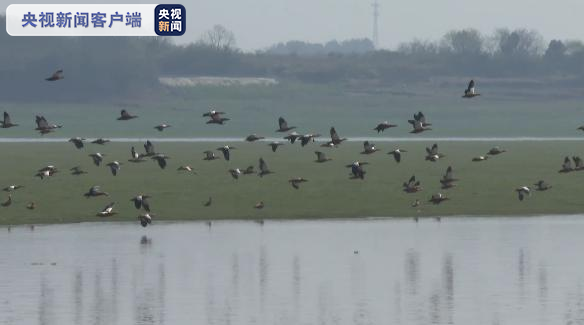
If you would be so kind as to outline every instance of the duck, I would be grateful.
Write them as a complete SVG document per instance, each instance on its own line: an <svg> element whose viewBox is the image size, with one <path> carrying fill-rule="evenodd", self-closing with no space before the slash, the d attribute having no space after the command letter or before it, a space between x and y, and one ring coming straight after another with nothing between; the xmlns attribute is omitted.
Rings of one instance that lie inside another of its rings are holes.
<svg viewBox="0 0 584 325"><path fill-rule="evenodd" d="M157 154L153 156L152 155L151 159L156 161L161 169L165 169L165 168L167 165L167 160L171 158L170 157L163 154Z"/></svg>
<svg viewBox="0 0 584 325"><path fill-rule="evenodd" d="M83 140L84 141L87 139L79 137L74 137L76 138L70 138L68 141L73 143L76 148L78 149L82 149L84 146Z"/></svg>
<svg viewBox="0 0 584 325"><path fill-rule="evenodd" d="M100 166L101 162L102 162L105 155L106 154L103 154L98 152L89 155L92 159L94 163L96 166Z"/></svg>
<svg viewBox="0 0 584 325"><path fill-rule="evenodd" d="M54 131L55 129L62 128L62 126L61 125L49 124L45 117L43 116L39 116L37 115L35 119L36 125L37 123L37 128L34 129L38 131L42 135L43 135Z"/></svg>
<svg viewBox="0 0 584 325"><path fill-rule="evenodd" d="M521 201L523 201L525 196L530 196L531 194L531 190L529 187L525 186L521 186L521 187L515 189L518 195L518 199Z"/></svg>
<svg viewBox="0 0 584 325"><path fill-rule="evenodd" d="M225 146L217 148L217 150L221 151L223 155L225 160L228 161L230 160L230 150L235 149L237 148L227 145L225 145Z"/></svg>
<svg viewBox="0 0 584 325"><path fill-rule="evenodd" d="M351 164L345 166L348 168L351 168L351 179L359 179L364 180L364 176L366 173L363 168L363 165L367 165L369 163L367 162L356 161Z"/></svg>
<svg viewBox="0 0 584 325"><path fill-rule="evenodd" d="M360 153L363 154L368 154L366 155L372 154L380 150L381 149L376 148L374 144L369 142L370 141L364 141L363 144L364 150Z"/></svg>
<svg viewBox="0 0 584 325"><path fill-rule="evenodd" d="M331 144L332 144L336 147L342 143L344 141L348 139L346 138L340 138L334 126L330 128Z"/></svg>
<svg viewBox="0 0 584 325"><path fill-rule="evenodd" d="M451 166L448 166L448 167L440 182L442 185L442 189L447 189L455 186L454 182L458 181L458 179L454 178L453 174L453 170Z"/></svg>
<svg viewBox="0 0 584 325"><path fill-rule="evenodd" d="M286 120L282 117L279 117L278 122L279 127L277 131L276 129L276 132L287 132L296 128L295 126L288 126L288 124Z"/></svg>
<svg viewBox="0 0 584 325"><path fill-rule="evenodd" d="M403 183L403 190L407 193L415 193L420 191L423 190L423 189L419 180L416 180L416 179L415 175L412 175L408 181Z"/></svg>
<svg viewBox="0 0 584 325"><path fill-rule="evenodd" d="M425 160L428 160L434 162L438 161L441 157L442 158L446 156L438 152L438 146L435 142L435 144L433 144L431 148L426 147L426 150L427 154L425 158Z"/></svg>
<svg viewBox="0 0 584 325"><path fill-rule="evenodd" d="M107 164L107 165L110 169L113 176L117 176L117 174L119 171L121 167L121 163L118 162L118 161L114 161Z"/></svg>

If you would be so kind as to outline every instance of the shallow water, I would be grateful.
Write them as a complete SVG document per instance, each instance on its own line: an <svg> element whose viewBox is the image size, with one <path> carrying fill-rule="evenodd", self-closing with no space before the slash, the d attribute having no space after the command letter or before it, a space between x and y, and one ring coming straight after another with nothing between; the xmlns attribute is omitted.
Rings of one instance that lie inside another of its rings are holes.
<svg viewBox="0 0 584 325"><path fill-rule="evenodd" d="M232 221L216 222L210 227L203 223L156 223L145 229L138 224L100 223L28 227L0 228L0 324L578 324L584 322L584 263L582 259L584 216L520 218L443 218L440 223L429 217L416 223L410 219L343 220L266 222L263 226L257 223Z"/></svg>

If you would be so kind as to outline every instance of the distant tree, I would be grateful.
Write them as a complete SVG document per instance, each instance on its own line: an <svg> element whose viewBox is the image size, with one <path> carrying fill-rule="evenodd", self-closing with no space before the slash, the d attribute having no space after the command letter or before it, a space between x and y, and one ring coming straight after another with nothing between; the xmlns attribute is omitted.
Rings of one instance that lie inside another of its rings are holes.
<svg viewBox="0 0 584 325"><path fill-rule="evenodd" d="M464 29L466 30L452 31L448 32L443 38L441 44L442 49L455 54L462 55L479 55L483 50L483 38L479 31L472 29Z"/></svg>
<svg viewBox="0 0 584 325"><path fill-rule="evenodd" d="M544 55L544 58L549 61L558 61L562 59L565 55L567 50L567 48L561 40L552 40L549 44Z"/></svg>
<svg viewBox="0 0 584 325"><path fill-rule="evenodd" d="M398 52L408 55L433 55L438 53L438 47L435 43L427 41L423 41L417 39L410 42L400 44L398 48Z"/></svg>
<svg viewBox="0 0 584 325"><path fill-rule="evenodd" d="M221 25L216 25L211 29L204 33L200 41L203 44L210 47L215 50L226 51L230 51L235 49L236 44L236 40L234 34Z"/></svg>
<svg viewBox="0 0 584 325"><path fill-rule="evenodd" d="M495 33L495 40L497 45L497 53L505 57L526 58L539 56L539 55L543 54L544 47L543 38L538 32L524 29L517 29L513 31L506 29L498 29Z"/></svg>

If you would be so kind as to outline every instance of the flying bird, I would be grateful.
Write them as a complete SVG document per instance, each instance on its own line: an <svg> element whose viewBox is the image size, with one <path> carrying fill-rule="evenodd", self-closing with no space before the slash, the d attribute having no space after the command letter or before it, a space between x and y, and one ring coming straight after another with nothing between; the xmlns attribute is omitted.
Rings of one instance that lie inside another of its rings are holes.
<svg viewBox="0 0 584 325"><path fill-rule="evenodd" d="M294 131L290 133L287 136L283 137L283 138L287 140L292 144L294 144L294 143L297 139L301 137L301 135Z"/></svg>
<svg viewBox="0 0 584 325"><path fill-rule="evenodd" d="M279 117L278 121L279 127L279 129L275 131L278 132L287 132L291 130L297 128L294 126L288 126L288 124L286 120L282 117Z"/></svg>
<svg viewBox="0 0 584 325"><path fill-rule="evenodd" d="M235 180L237 180L242 173L240 169L238 168L234 169L229 169L228 171Z"/></svg>
<svg viewBox="0 0 584 325"><path fill-rule="evenodd" d="M330 133L331 139L330 144L334 145L336 147L342 143L344 141L348 139L346 138L340 138L335 128L333 127L330 128Z"/></svg>
<svg viewBox="0 0 584 325"><path fill-rule="evenodd" d="M522 202L525 196L529 196L531 195L531 191L529 187L525 186L523 186L516 189L515 190L518 194L518 199Z"/></svg>
<svg viewBox="0 0 584 325"><path fill-rule="evenodd" d="M171 158L163 154L157 154L151 157L151 159L156 160L156 161L161 169L165 169L165 168L167 165L167 159L169 159Z"/></svg>
<svg viewBox="0 0 584 325"><path fill-rule="evenodd" d="M486 153L489 155L497 155L506 152L506 150L504 149L502 149L498 146L496 146L492 148Z"/></svg>
<svg viewBox="0 0 584 325"><path fill-rule="evenodd" d="M127 160L130 162L137 163L146 161L143 159L143 155L142 155L137 152L136 151L134 146L132 146L131 149L131 159Z"/></svg>
<svg viewBox="0 0 584 325"><path fill-rule="evenodd" d="M182 165L184 166L180 166L177 170L178 171L185 171L190 173L197 174L196 171L195 173L192 167L187 165Z"/></svg>
<svg viewBox="0 0 584 325"><path fill-rule="evenodd" d="M400 149L398 148L390 152L388 152L388 154L393 155L394 159L397 163L400 163L401 161L402 153L408 152L406 150Z"/></svg>
<svg viewBox="0 0 584 325"><path fill-rule="evenodd" d="M437 205L445 201L450 199L448 198L441 193L435 193L437 194L433 194L429 201L436 205Z"/></svg>
<svg viewBox="0 0 584 325"><path fill-rule="evenodd" d="M217 150L221 151L223 155L225 160L228 161L230 160L230 150L235 149L237 148L226 145L225 146L217 148Z"/></svg>
<svg viewBox="0 0 584 325"><path fill-rule="evenodd" d="M117 214L117 213L113 211L113 207L115 203L116 202L112 202L109 204L103 209L99 212L97 214L98 217L109 217L114 215Z"/></svg>
<svg viewBox="0 0 584 325"><path fill-rule="evenodd" d="M165 129L170 127L172 126L164 123L163 123L161 124L160 124L154 127L156 129L161 132Z"/></svg>
<svg viewBox="0 0 584 325"><path fill-rule="evenodd" d="M259 202L255 204L254 208L257 209L263 209L265 205L263 201L259 201Z"/></svg>
<svg viewBox="0 0 584 325"><path fill-rule="evenodd" d="M87 174L87 172L83 170L82 169L80 166L75 166L70 169L72 175L76 175L76 176L84 174Z"/></svg>
<svg viewBox="0 0 584 325"><path fill-rule="evenodd" d="M216 154L212 151L209 150L204 152L205 156L203 159L204 160L211 160L220 159L220 158L214 155Z"/></svg>
<svg viewBox="0 0 584 325"><path fill-rule="evenodd" d="M152 223L152 215L148 213L141 215L138 216L138 218L142 227L146 227L150 224Z"/></svg>
<svg viewBox="0 0 584 325"><path fill-rule="evenodd" d="M376 152L380 150L381 149L376 148L374 144L369 142L370 141L364 141L363 145L364 149L361 153L362 154L371 154Z"/></svg>
<svg viewBox="0 0 584 325"><path fill-rule="evenodd" d="M106 139L100 138L97 139L91 142L93 144L104 145L104 144L109 142L111 141Z"/></svg>
<svg viewBox="0 0 584 325"><path fill-rule="evenodd" d="M38 170L37 174L34 176L37 176L41 178L41 180L47 177L53 176L58 171L56 167L51 165L42 168Z"/></svg>
<svg viewBox="0 0 584 325"><path fill-rule="evenodd" d="M542 180L539 180L538 182L534 184L536 186L536 190L539 191L545 191L552 188L552 186L548 184L548 183Z"/></svg>
<svg viewBox="0 0 584 325"><path fill-rule="evenodd" d="M295 177L297 178L292 178L288 180L288 181L294 189L299 189L299 185L302 183L307 182L308 180L301 177Z"/></svg>
<svg viewBox="0 0 584 325"><path fill-rule="evenodd" d="M139 194L140 195L136 195L134 198L130 199L134 204L135 208L138 209L142 208L146 211L150 212L150 206L148 200L150 197L149 195Z"/></svg>
<svg viewBox="0 0 584 325"><path fill-rule="evenodd" d="M3 190L3 191L10 192L17 190L24 187L25 186L19 185L12 185L5 187Z"/></svg>
<svg viewBox="0 0 584 325"><path fill-rule="evenodd" d="M441 179L440 182L442 185L442 189L447 189L452 187L456 184L453 183L459 180L453 177L453 170L451 166L448 166L448 167L445 173Z"/></svg>
<svg viewBox="0 0 584 325"><path fill-rule="evenodd" d="M320 134L314 134L310 133L308 134L300 135L299 137L301 144L302 147L306 146L308 143L313 142L314 142L316 137L320 137Z"/></svg>
<svg viewBox="0 0 584 325"><path fill-rule="evenodd" d="M414 119L412 120L408 120L408 124L409 123L413 126L413 130L409 133L420 133L425 131L432 130L432 129L428 127L432 125L433 124L426 122L426 120L425 116L421 111L415 114L414 115Z"/></svg>
<svg viewBox="0 0 584 325"><path fill-rule="evenodd" d="M120 118L119 116L117 120L124 120L122 121L134 119L138 117L139 116L133 115L131 115L127 110L123 109L122 109L120 113Z"/></svg>
<svg viewBox="0 0 584 325"><path fill-rule="evenodd" d="M315 162L320 163L326 162L332 160L332 158L330 158L326 157L325 153L318 151L313 152L316 154L317 158L315 161Z"/></svg>
<svg viewBox="0 0 584 325"><path fill-rule="evenodd" d="M4 207L7 207L11 205L12 203L12 197L9 193L7 200L4 202L0 204Z"/></svg>
<svg viewBox="0 0 584 325"><path fill-rule="evenodd" d="M244 175L246 175L255 174L255 170L253 165L248 166L246 169L245 169L242 171Z"/></svg>
<svg viewBox="0 0 584 325"><path fill-rule="evenodd" d="M412 175L408 181L403 183L403 187L405 192L408 193L415 193L420 191L423 190L423 189L419 180L416 180L416 179L415 175Z"/></svg>
<svg viewBox="0 0 584 325"><path fill-rule="evenodd" d="M375 130L378 132L376 133L384 132L386 129L390 128L397 127L397 125L389 123L388 121L384 121L384 122L378 124L373 130Z"/></svg>
<svg viewBox="0 0 584 325"><path fill-rule="evenodd" d="M444 157L444 155L438 152L438 146L435 142L435 144L433 144L431 148L426 147L426 150L427 154L425 158L425 160L427 160L435 162L439 160L440 158Z"/></svg>
<svg viewBox="0 0 584 325"><path fill-rule="evenodd" d="M218 124L222 125L227 121L231 119L227 118L221 116L226 113L213 110L212 110L202 115L204 116L202 117L207 117L211 118L205 123L210 124Z"/></svg>
<svg viewBox="0 0 584 325"><path fill-rule="evenodd" d="M18 126L18 124L15 124L11 122L11 118L9 114L6 111L4 112L3 121L0 121L0 127L3 128L8 128Z"/></svg>
<svg viewBox="0 0 584 325"><path fill-rule="evenodd" d="M565 173L569 172L574 171L574 168L572 166L572 161L569 159L571 158L567 156L564 158L564 162L562 165L562 169L558 171L561 173Z"/></svg>
<svg viewBox="0 0 584 325"><path fill-rule="evenodd" d="M62 69L59 69L50 76L51 77L45 78L45 80L50 81L55 81L59 80L64 79L64 74Z"/></svg>
<svg viewBox="0 0 584 325"><path fill-rule="evenodd" d="M121 167L121 163L118 162L118 161L114 161L107 164L107 165L110 169L113 176L117 176L117 174L119 171Z"/></svg>
<svg viewBox="0 0 584 325"><path fill-rule="evenodd" d="M207 201L202 204L206 207L208 207L212 205L212 197L209 197Z"/></svg>
<svg viewBox="0 0 584 325"><path fill-rule="evenodd" d="M490 157L488 156L476 156L478 157L473 157L472 160L474 162L479 162L487 160Z"/></svg>
<svg viewBox="0 0 584 325"><path fill-rule="evenodd" d="M88 191L88 192L83 195L87 198L102 196L108 196L110 195L106 192L102 191L101 190L99 186L92 186Z"/></svg>
<svg viewBox="0 0 584 325"><path fill-rule="evenodd" d="M62 128L62 126L61 125L49 124L45 117L43 116L38 116L38 114L35 118L35 121L38 127L34 129L43 135L52 132L56 129L58 128Z"/></svg>
<svg viewBox="0 0 584 325"><path fill-rule="evenodd" d="M275 152L277 151L275 150L277 150L279 146L283 146L285 144L275 141L277 142L272 142L267 145L270 146L272 151Z"/></svg>
<svg viewBox="0 0 584 325"><path fill-rule="evenodd" d="M480 96L480 94L475 92L475 84L474 80L471 80L468 85L464 92L463 98L472 98L478 96Z"/></svg>
<svg viewBox="0 0 584 325"><path fill-rule="evenodd" d="M244 139L249 142L253 142L258 140L265 139L265 137L256 135L257 134L252 134L248 136Z"/></svg>
<svg viewBox="0 0 584 325"><path fill-rule="evenodd" d="M273 172L269 170L267 164L264 160L263 158L259 158L259 171L258 175L261 177L264 177L262 176L270 174Z"/></svg>
<svg viewBox="0 0 584 325"><path fill-rule="evenodd" d="M102 154L98 152L89 155L93 160L93 161L96 166L100 166L101 162L102 162L105 155L106 154Z"/></svg>
<svg viewBox="0 0 584 325"><path fill-rule="evenodd" d="M368 164L368 162L364 162L356 161L351 164L345 166L348 168L351 168L351 179L359 179L363 180L366 173L363 168L363 164L364 165Z"/></svg>
<svg viewBox="0 0 584 325"><path fill-rule="evenodd" d="M144 148L146 153L145 152L144 156L152 156L156 155L156 154L153 143L151 141L147 140L144 144Z"/></svg>
<svg viewBox="0 0 584 325"><path fill-rule="evenodd" d="M68 141L73 143L76 148L78 149L82 149L84 146L84 145L83 141L87 140L84 138L76 137L74 138L70 138Z"/></svg>

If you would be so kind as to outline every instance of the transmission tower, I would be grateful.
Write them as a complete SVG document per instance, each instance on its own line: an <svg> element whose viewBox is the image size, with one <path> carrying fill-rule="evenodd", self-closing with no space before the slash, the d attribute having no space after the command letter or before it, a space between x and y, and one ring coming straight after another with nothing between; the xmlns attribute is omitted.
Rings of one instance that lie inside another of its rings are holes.
<svg viewBox="0 0 584 325"><path fill-rule="evenodd" d="M372 3L373 11L373 29L372 40L374 44L375 48L379 47L378 46L378 25L379 9L380 5L377 0L373 0L375 1Z"/></svg>

